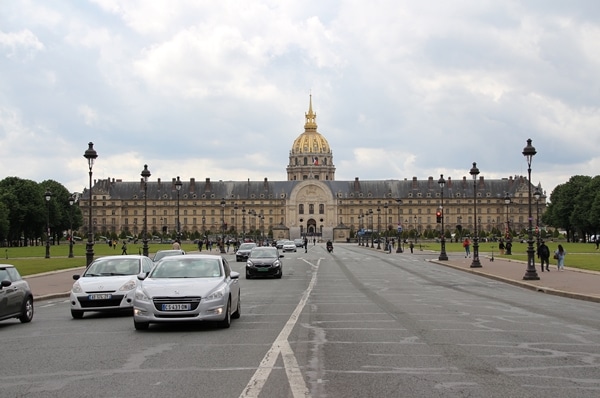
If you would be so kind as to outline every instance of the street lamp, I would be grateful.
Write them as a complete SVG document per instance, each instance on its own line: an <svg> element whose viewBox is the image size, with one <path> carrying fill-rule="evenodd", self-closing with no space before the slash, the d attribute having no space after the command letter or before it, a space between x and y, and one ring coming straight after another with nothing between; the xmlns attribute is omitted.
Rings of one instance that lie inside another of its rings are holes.
<svg viewBox="0 0 600 398"><path fill-rule="evenodd" d="M144 231L143 236L143 255L147 257L149 256L148 240L147 233L147 184L148 180L151 175L150 171L148 169L148 165L144 165L144 169L141 173L144 183L144 220L143 227Z"/></svg>
<svg viewBox="0 0 600 398"><path fill-rule="evenodd" d="M94 247L93 235L92 214L92 170L95 159L98 157L97 152L94 150L92 142L88 142L88 149L85 151L84 156L88 161L89 173L89 207L88 216L89 220L88 239L86 246L86 265L90 265L93 260L94 254L93 246Z"/></svg>
<svg viewBox="0 0 600 398"><path fill-rule="evenodd" d="M226 202L225 203L224 197L221 202L220 201L221 206L222 224L221 222L222 236L221 240L220 251L221 253L225 253L225 227L224 214Z"/></svg>
<svg viewBox="0 0 600 398"><path fill-rule="evenodd" d="M417 220L417 216L415 214L414 219L415 236L415 245L417 244L418 236Z"/></svg>
<svg viewBox="0 0 600 398"><path fill-rule="evenodd" d="M47 205L47 214L46 235L46 249L45 258L50 258L50 225L49 216L50 210L49 205L52 195L52 194L47 188L46 191L44 195Z"/></svg>
<svg viewBox="0 0 600 398"><path fill-rule="evenodd" d="M507 243L511 240L510 237L510 231L509 210L509 206L512 202L511 198L508 192L507 191L504 198L504 202L506 206L506 227L505 238L507 242ZM511 249L511 245L506 245L506 255L510 255L512 254Z"/></svg>
<svg viewBox="0 0 600 398"><path fill-rule="evenodd" d="M175 183L175 187L177 192L177 241L180 241L181 237L180 218L180 192L182 187L182 183L179 176L178 175Z"/></svg>
<svg viewBox="0 0 600 398"><path fill-rule="evenodd" d="M400 210L400 206L403 204L402 199L399 198L395 200L398 206L398 224L397 231L398 237L397 242L398 246L396 250L396 253L402 253L403 251L401 245L402 222L401 217Z"/></svg>
<svg viewBox="0 0 600 398"><path fill-rule="evenodd" d="M527 254L528 260L526 273L523 278L525 280L538 280L540 279L535 268L535 262L532 229L532 206L531 177L531 165L533 157L537 152L531 144L532 140L527 138L527 146L524 148L522 153L526 158L528 166L528 225L529 229L528 234L528 245Z"/></svg>
<svg viewBox="0 0 600 398"><path fill-rule="evenodd" d="M70 208L69 214L70 228L69 254L67 258L72 258L74 257L73 250L73 229L72 222L73 214L72 216L73 210L73 205L75 202L75 198L72 194L72 196L70 196L68 201Z"/></svg>
<svg viewBox="0 0 600 398"><path fill-rule="evenodd" d="M542 193L539 186L537 186L533 194L534 197L536 202L536 226L537 244L537 248L539 248L540 244L540 230L539 225L539 202L542 196Z"/></svg>
<svg viewBox="0 0 600 398"><path fill-rule="evenodd" d="M470 268L481 268L482 266L479 259L479 252L477 218L477 177L480 172L476 166L476 162L473 162L473 166L470 170L470 174L472 175L473 179L473 192L474 214L474 232L473 255L473 259Z"/></svg>
<svg viewBox="0 0 600 398"><path fill-rule="evenodd" d="M234 201L234 207L233 205L234 211L234 219L233 228L235 232L235 240L238 241L239 241L239 235L237 229L237 214L238 206Z"/></svg>
<svg viewBox="0 0 600 398"><path fill-rule="evenodd" d="M205 224L206 220L205 216L202 216L202 223L203 237L204 241L206 238L206 231ZM201 246L200 247L201 249Z"/></svg>
<svg viewBox="0 0 600 398"><path fill-rule="evenodd" d="M377 250L379 250L381 249L380 240L381 242L380 233L380 217L381 211L380 207L377 208L378 220L378 229L377 234L378 238L377 239L378 241Z"/></svg>
<svg viewBox="0 0 600 398"><path fill-rule="evenodd" d="M243 242L245 242L245 217L246 211L244 203L242 206L242 226Z"/></svg>
<svg viewBox="0 0 600 398"><path fill-rule="evenodd" d="M369 209L370 222L371 236L371 248L374 248L374 242L373 225L373 210L371 209Z"/></svg>
<svg viewBox="0 0 600 398"><path fill-rule="evenodd" d="M448 260L448 257L446 251L445 239L444 220L444 206L443 202L444 194L444 187L446 182L444 178L442 173L438 181L441 191L441 251L438 260Z"/></svg>

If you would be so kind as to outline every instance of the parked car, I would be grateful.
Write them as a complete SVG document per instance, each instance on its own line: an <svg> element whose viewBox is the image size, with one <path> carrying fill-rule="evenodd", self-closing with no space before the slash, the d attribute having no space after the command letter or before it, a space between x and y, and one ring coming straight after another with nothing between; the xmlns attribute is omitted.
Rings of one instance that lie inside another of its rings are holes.
<svg viewBox="0 0 600 398"><path fill-rule="evenodd" d="M257 244L252 242L247 242L249 243L243 243L241 244L236 252L236 262L238 262L243 261L247 259L250 253L253 248L257 247Z"/></svg>
<svg viewBox="0 0 600 398"><path fill-rule="evenodd" d="M27 282L22 279L18 271L13 265L5 264L0 264L0 320L4 320L12 318L17 318L23 323L29 323L33 318L34 311L33 300L33 295Z"/></svg>
<svg viewBox="0 0 600 398"><path fill-rule="evenodd" d="M78 319L82 318L85 312L129 311L133 310L133 296L138 283L137 276L150 272L154 265L153 261L146 256L138 255L118 255L101 257L93 261L87 268L82 275L73 275L74 283L70 294L71 314L73 318Z"/></svg>
<svg viewBox="0 0 600 398"><path fill-rule="evenodd" d="M301 238L296 238L298 239L294 239L294 244L295 242L296 247L303 247L304 245L304 240Z"/></svg>
<svg viewBox="0 0 600 398"><path fill-rule="evenodd" d="M153 261L156 262L165 257L169 256L180 255L184 255L186 254L184 250L177 249L173 249L171 250L160 250L156 252L153 258Z"/></svg>
<svg viewBox="0 0 600 398"><path fill-rule="evenodd" d="M289 240L284 242L282 248L283 252L291 251L296 252L297 250L297 248L294 242Z"/></svg>
<svg viewBox="0 0 600 398"><path fill-rule="evenodd" d="M136 330L145 330L152 323L213 321L218 323L221 328L229 328L232 318L239 318L241 314L239 273L231 270L229 263L220 255L192 254L167 257L160 261L147 276L143 275L138 277L141 282L135 291L134 300L134 326Z"/></svg>
<svg viewBox="0 0 600 398"><path fill-rule="evenodd" d="M263 247L255 247L250 253L246 263L246 279L250 279L256 276L273 276L278 279L282 278L283 266L281 259L285 256L279 253L279 251L276 247L268 246Z"/></svg>

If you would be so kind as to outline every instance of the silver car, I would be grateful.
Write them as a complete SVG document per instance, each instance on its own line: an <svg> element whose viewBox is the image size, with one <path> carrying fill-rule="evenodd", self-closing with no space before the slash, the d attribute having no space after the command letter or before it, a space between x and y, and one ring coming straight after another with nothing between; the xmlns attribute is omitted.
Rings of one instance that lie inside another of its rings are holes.
<svg viewBox="0 0 600 398"><path fill-rule="evenodd" d="M133 297L138 281L137 276L149 272L155 264L148 257L140 255L117 255L98 258L91 263L82 275L73 275L74 283L70 294L71 314L74 319L81 319L86 311L103 312L124 310L132 312L133 304Z"/></svg>
<svg viewBox="0 0 600 398"><path fill-rule="evenodd" d="M12 318L17 318L23 323L27 323L32 320L34 311L33 302L33 295L27 282L22 279L16 268L12 265L4 264L0 264L0 320Z"/></svg>
<svg viewBox="0 0 600 398"><path fill-rule="evenodd" d="M133 304L134 308L134 326L136 330L145 330L153 323L215 321L223 328L229 328L232 318L239 318L241 314L239 273L231 270L227 261L220 255L197 254L175 256L169 256L158 262L148 276L138 276L141 281L135 292Z"/></svg>

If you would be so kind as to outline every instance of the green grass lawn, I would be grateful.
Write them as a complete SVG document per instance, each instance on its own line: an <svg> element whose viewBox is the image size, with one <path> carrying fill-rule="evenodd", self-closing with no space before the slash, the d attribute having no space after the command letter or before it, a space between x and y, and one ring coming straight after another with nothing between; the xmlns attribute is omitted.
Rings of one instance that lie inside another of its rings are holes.
<svg viewBox="0 0 600 398"><path fill-rule="evenodd" d="M74 245L74 258L68 258L69 250L67 243L50 247L50 259L45 259L45 246L5 248L0 248L1 263L5 263L15 265L22 276L52 271L86 266L85 254L86 250L86 244L80 242ZM565 266L600 271L600 252L595 250L595 245L588 243L573 243L561 242L567 253ZM495 257L508 258L515 260L527 261L527 243L514 243L511 256L499 255L497 242L482 242L479 246L480 256L491 256L492 251ZM98 243L94 245L94 251L95 257L121 254L121 244L114 249L105 244ZM440 244L433 241L418 242L417 251L422 244L422 249L434 252L440 252ZM461 243L446 243L446 251L450 254L465 253ZM150 258L159 250L172 249L170 244L149 243ZM142 244L128 244L128 254L142 254ZM197 246L191 243L183 243L181 248L187 252L197 251ZM546 242L552 254L556 250L558 243L554 242ZM218 253L218 248L213 248L212 253ZM551 264L556 264L556 260L550 259ZM539 265L539 260L536 256L535 262ZM404 249L409 250L406 244ZM230 253L234 249L230 248Z"/></svg>

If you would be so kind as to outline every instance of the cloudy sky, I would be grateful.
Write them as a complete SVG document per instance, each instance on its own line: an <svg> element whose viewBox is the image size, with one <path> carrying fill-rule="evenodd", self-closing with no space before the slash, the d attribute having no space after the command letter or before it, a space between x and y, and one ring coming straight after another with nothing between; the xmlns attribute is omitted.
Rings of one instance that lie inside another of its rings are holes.
<svg viewBox="0 0 600 398"><path fill-rule="evenodd" d="M597 0L457 1L349 0L178 1L156 0L2 0L0 7L0 179L14 175L39 182L51 178L73 191L82 191L88 184L88 169L83 154L91 140L99 156L94 167L94 178L139 179L144 164L148 164L154 180L174 177L219 180L285 180L289 153L295 138L302 133L311 93L319 130L333 149L337 180L418 179L467 176L474 161L486 179L528 174L522 151L530 137L537 151L532 167L532 181L550 191L576 174L595 176L600 168L600 5Z"/></svg>

